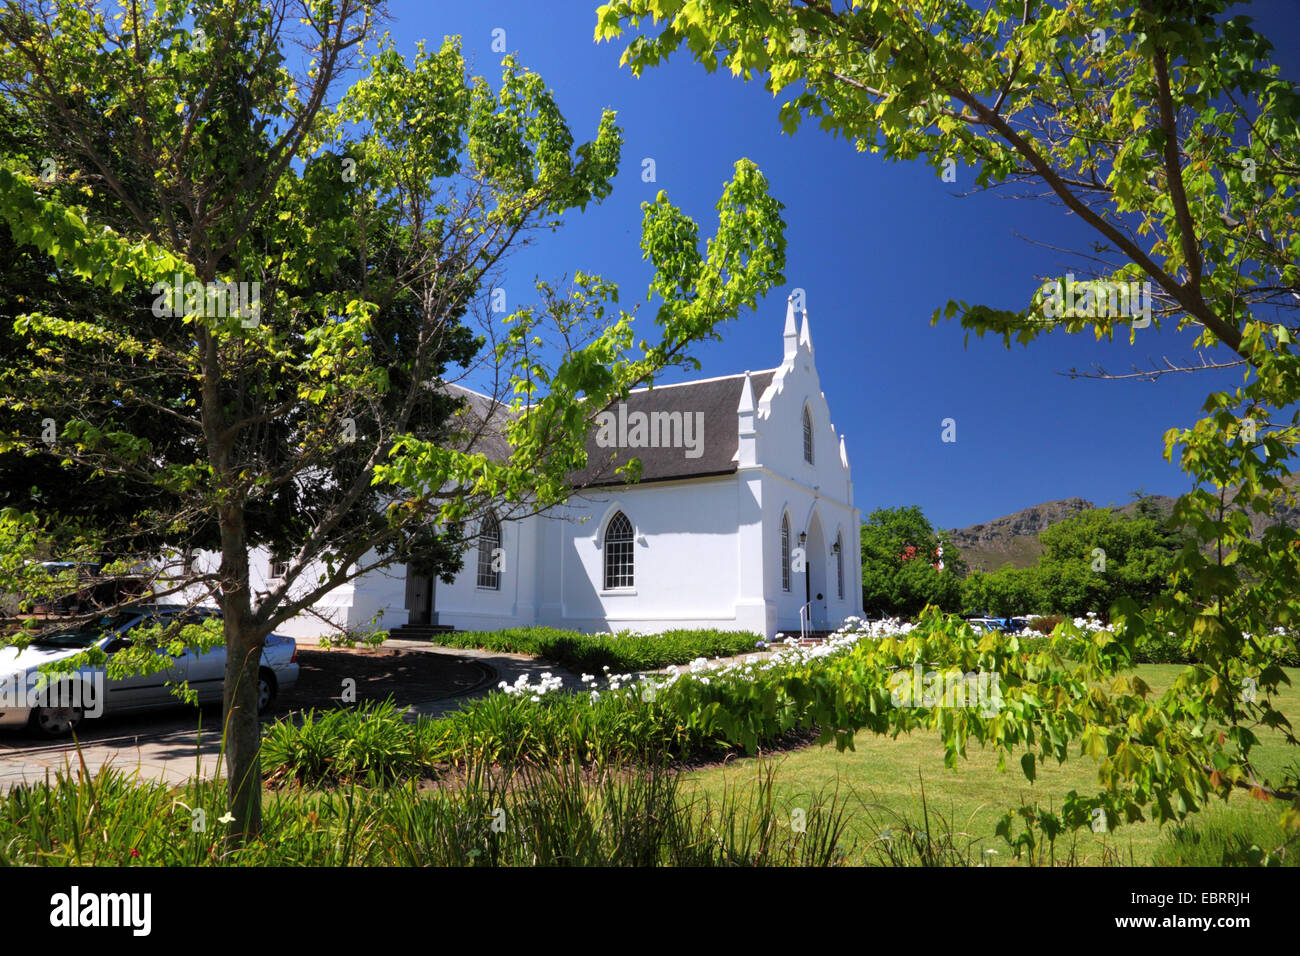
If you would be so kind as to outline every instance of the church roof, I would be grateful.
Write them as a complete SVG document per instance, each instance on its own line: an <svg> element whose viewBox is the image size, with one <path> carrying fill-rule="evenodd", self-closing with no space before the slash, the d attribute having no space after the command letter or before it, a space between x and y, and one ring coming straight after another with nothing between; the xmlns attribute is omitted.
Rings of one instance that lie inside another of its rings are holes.
<svg viewBox="0 0 1300 956"><path fill-rule="evenodd" d="M695 416L694 421L702 423L699 457L688 457L682 447L609 448L598 444L598 430L594 427L587 440L588 466L571 477L575 487L596 487L625 484L626 479L615 470L633 458L639 458L642 466L640 482L676 480L728 474L736 472L739 441L738 408L745 378L742 374L635 390L625 400L627 421L632 421L633 413L678 413ZM750 373L755 402L770 385L776 369ZM619 412L616 403L610 408L611 414Z"/></svg>
<svg viewBox="0 0 1300 956"><path fill-rule="evenodd" d="M574 488L593 488L626 484L626 478L615 471L634 457L642 461L640 483L707 477L735 473L739 442L737 410L740 403L745 375L741 374L633 390L624 402L626 420L632 421L634 413L691 415L702 427L693 433L700 452L699 457L688 457L683 447L602 447L598 441L599 429L594 425L587 438L588 466L570 476ZM504 431L511 411L498 401L457 384L447 383L443 387L466 402L458 417L452 446L486 455L491 460L503 462L510 458L511 447ZM750 373L755 403L772 383L776 368ZM619 403L613 404L609 412L617 416Z"/></svg>
<svg viewBox="0 0 1300 956"><path fill-rule="evenodd" d="M506 428L510 415L509 407L490 397L455 383L442 383L441 387L454 396L464 400L465 404L455 415L447 440L455 450L483 454L491 461L504 462L510 458L512 449L506 434Z"/></svg>

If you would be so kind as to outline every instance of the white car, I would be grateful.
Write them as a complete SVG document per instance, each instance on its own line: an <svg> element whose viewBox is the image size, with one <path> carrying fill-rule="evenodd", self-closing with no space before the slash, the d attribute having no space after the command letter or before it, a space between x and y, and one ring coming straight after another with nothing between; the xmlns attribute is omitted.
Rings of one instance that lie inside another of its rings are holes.
<svg viewBox="0 0 1300 956"><path fill-rule="evenodd" d="M192 648L173 658L160 648L155 653L169 657L167 666L153 674L108 680L103 667L85 667L56 681L52 687L35 694L39 666L73 656L95 645L110 655L127 645L126 634L140 624L175 621L180 614L195 622L217 613L208 609L153 605L109 615L92 624L49 635L22 650L12 647L0 648L0 727L28 726L44 736L57 737L72 733L86 718L173 706L183 703L167 685L187 681L201 703L222 700L226 658L224 645L198 655ZM290 637L273 634L266 638L259 674L258 701L259 711L269 705L278 692L292 688L298 679L299 667L296 661L296 642Z"/></svg>

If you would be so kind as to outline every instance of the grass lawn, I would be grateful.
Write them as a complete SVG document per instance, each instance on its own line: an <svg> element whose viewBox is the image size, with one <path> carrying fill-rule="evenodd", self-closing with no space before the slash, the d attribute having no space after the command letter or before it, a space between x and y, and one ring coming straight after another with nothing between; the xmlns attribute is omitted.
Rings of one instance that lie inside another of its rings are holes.
<svg viewBox="0 0 1300 956"><path fill-rule="evenodd" d="M692 772L686 782L716 795L725 789L753 787L762 759L775 761L774 796L794 807L808 807L817 794L828 795L837 788L850 813L850 837L861 849L887 827L897 828L902 817L919 827L923 816L922 783L933 829L944 829L934 818L939 813L977 860L986 848L997 852L983 858L993 864L1009 863L1009 847L993 832L1000 814L1024 801L1057 807L1068 791L1097 792L1096 765L1086 757L1073 756L1062 765L1040 765L1036 782L1026 780L1016 759L1009 759L1006 771L998 772L996 753L971 749L955 771L944 767L942 746L935 734L920 732L895 739L859 734L855 740L856 751L837 752L833 747L814 746L769 758L735 759L723 766ZM1109 834L1082 833L1057 844L1058 863L1074 839L1077 862L1092 865L1113 862L1147 865L1173 828L1146 822L1124 826ZM1255 757L1262 772L1274 774L1299 757L1278 732L1261 729ZM1244 790L1225 803L1215 802L1201 815L1206 823L1223 815L1271 815L1274 822L1279 811L1274 803L1252 800ZM1284 688L1274 704L1295 723L1300 719L1300 669L1287 669L1292 685ZM1136 669L1157 693L1167 688L1182 668L1178 665L1139 665ZM1119 859L1105 857L1108 847Z"/></svg>

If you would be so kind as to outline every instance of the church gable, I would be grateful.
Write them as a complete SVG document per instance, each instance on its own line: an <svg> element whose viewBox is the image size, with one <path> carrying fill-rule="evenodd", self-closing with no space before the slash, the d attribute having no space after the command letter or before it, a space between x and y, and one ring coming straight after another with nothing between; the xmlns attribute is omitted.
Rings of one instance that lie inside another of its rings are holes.
<svg viewBox="0 0 1300 956"><path fill-rule="evenodd" d="M796 325L796 313L792 298L787 304L783 361L762 390L755 379L755 393L758 397L756 423L757 440L756 455L758 463L796 482L810 487L819 486L842 501L851 502L850 470L843 436L835 428L828 403L822 390L815 361L807 310L803 312L801 327Z"/></svg>

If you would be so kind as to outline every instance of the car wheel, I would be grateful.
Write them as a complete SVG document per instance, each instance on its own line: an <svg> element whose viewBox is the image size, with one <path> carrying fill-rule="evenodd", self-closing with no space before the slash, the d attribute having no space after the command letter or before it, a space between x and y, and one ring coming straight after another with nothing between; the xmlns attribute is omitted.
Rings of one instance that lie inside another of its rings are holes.
<svg viewBox="0 0 1300 956"><path fill-rule="evenodd" d="M257 692L258 696L258 712L260 713L266 710L275 699L277 688L274 676L270 670L264 668L259 671Z"/></svg>
<svg viewBox="0 0 1300 956"><path fill-rule="evenodd" d="M30 718L30 726L42 736L49 738L57 738L70 735L79 727L84 717L84 709L78 706L64 706L60 707L35 707Z"/></svg>

